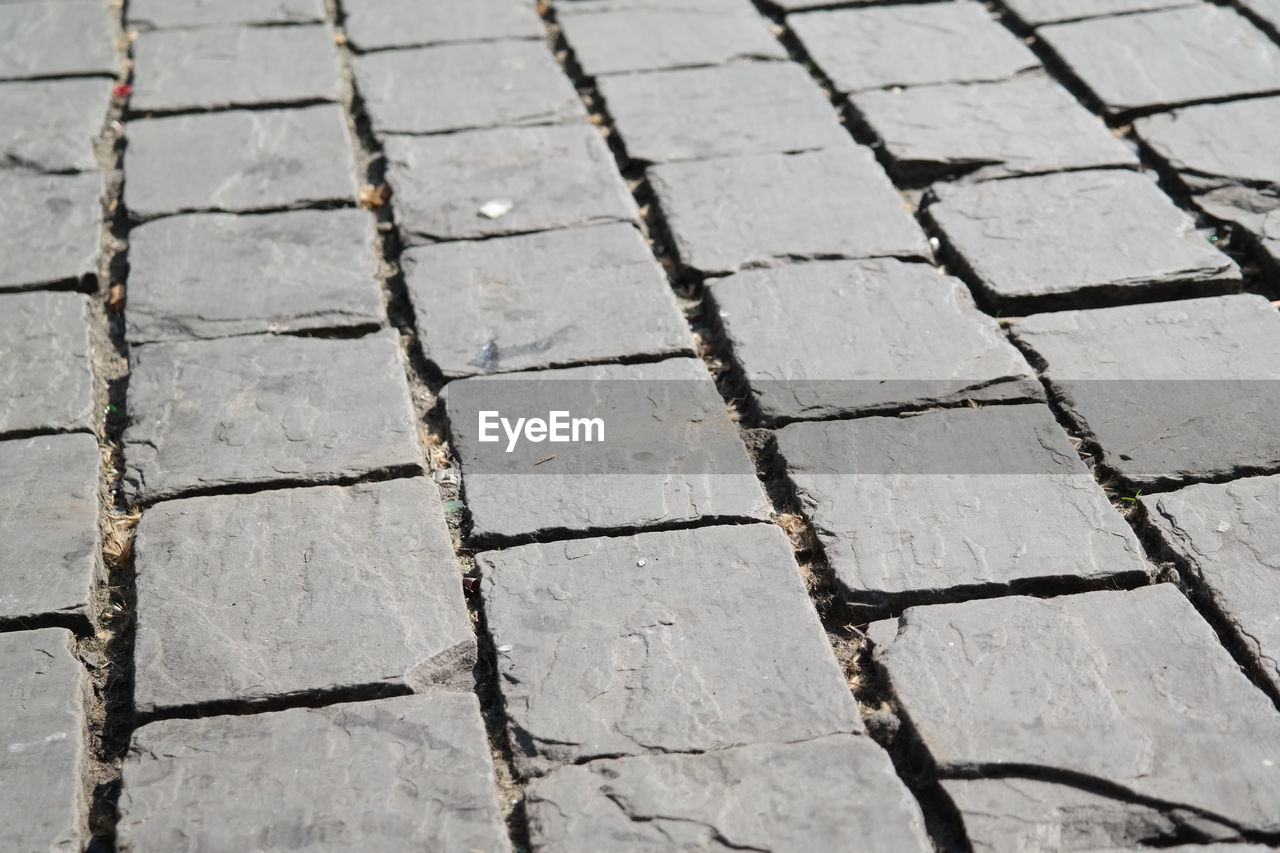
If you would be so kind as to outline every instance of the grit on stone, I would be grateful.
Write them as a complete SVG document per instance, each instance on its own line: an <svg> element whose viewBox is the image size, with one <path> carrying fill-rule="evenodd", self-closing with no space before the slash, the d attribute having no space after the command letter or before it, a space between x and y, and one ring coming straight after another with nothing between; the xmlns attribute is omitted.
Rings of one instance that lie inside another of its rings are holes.
<svg viewBox="0 0 1280 853"><path fill-rule="evenodd" d="M754 743L792 742L862 730L858 711L812 606L785 536L773 525L745 525L522 546L478 555L488 628L496 649L515 762L522 775L539 775L561 765L597 757L680 751L703 751Z"/></svg>
<svg viewBox="0 0 1280 853"><path fill-rule="evenodd" d="M579 767L568 767L533 783L527 792L530 830L535 849L577 853L680 850L800 850L822 853L855 850L931 851L918 804L896 776L887 755L865 736L835 735L797 744L748 746L696 755L657 755L598 761Z"/></svg>
<svg viewBox="0 0 1280 853"><path fill-rule="evenodd" d="M1209 591L1217 607L1233 627L1238 638L1262 664L1262 668L1274 688L1280 691L1280 476L1243 479L1232 483L1192 486L1174 493L1141 498L1151 522L1158 528L1169 547L1180 556Z"/></svg>
<svg viewBox="0 0 1280 853"><path fill-rule="evenodd" d="M1045 74L1034 73L995 83L944 85L864 92L851 96L849 101L882 142L893 161L892 170L901 178L933 177L941 174L972 171L971 178L980 179L1087 168L1140 165L1136 154L1109 131L1104 123L1087 111L1070 94Z"/></svg>
<svg viewBox="0 0 1280 853"><path fill-rule="evenodd" d="M0 442L0 495L5 496L0 508L0 570L6 580L0 594L0 618L10 619L83 610L89 600L97 542L97 490L99 459L98 445L91 435L71 434Z"/></svg>
<svg viewBox="0 0 1280 853"><path fill-rule="evenodd" d="M1222 822L1273 834L1280 825L1280 717L1268 697L1249 682L1212 630L1175 586L1163 584L1130 591L1101 591L1046 600L1018 597L907 609L893 642L875 652L903 706L942 774L991 768L1064 771L1174 806L1189 806Z"/></svg>
<svg viewBox="0 0 1280 853"><path fill-rule="evenodd" d="M492 236L618 221L638 221L639 213L633 198L617 172L610 151L596 128L588 124L482 130L427 137L389 136L384 145L388 161L388 179L395 192L396 215L409 242L426 238L442 240Z"/></svg>
<svg viewBox="0 0 1280 853"><path fill-rule="evenodd" d="M88 338L88 299L81 294L56 292L0 294L0 364L5 368L0 373L0 434L36 430L62 430L89 429L92 424L93 387Z"/></svg>
<svg viewBox="0 0 1280 853"><path fill-rule="evenodd" d="M96 272L101 233L101 206L102 180L99 174L47 175L0 169L0 197L6 201L0 209L0 291L25 289L37 286L81 281Z"/></svg>
<svg viewBox="0 0 1280 853"><path fill-rule="evenodd" d="M1008 343L995 320L976 311L965 284L922 264L908 264L890 258L793 265L743 272L708 284L722 325L751 387L753 401L767 420L823 417L891 407L922 406L966 399L1043 398L1038 381L1022 356Z"/></svg>
<svg viewBox="0 0 1280 853"><path fill-rule="evenodd" d="M325 18L324 0L275 0L265 3L260 0L130 0L127 11L129 25L141 28L196 27L232 25L294 24L323 22Z"/></svg>
<svg viewBox="0 0 1280 853"><path fill-rule="evenodd" d="M408 249L400 259L414 307L423 355L449 377L616 360L636 356L692 355L692 339L661 267L654 260L642 234L631 224L619 223L588 228L562 230L484 241L459 241ZM600 324L600 317L625 317L623 324Z"/></svg>
<svg viewBox="0 0 1280 853"><path fill-rule="evenodd" d="M143 712L218 701L249 701L374 685L408 685L421 688L462 676L470 685L476 652L456 563L433 483L417 478L346 487L326 487L195 498L164 503L147 511L139 525L135 547L137 579L136 707Z"/></svg>
<svg viewBox="0 0 1280 853"><path fill-rule="evenodd" d="M123 434L127 462L126 487L132 496L147 502L173 497L189 491L255 483L312 483L422 465L423 452L404 377L398 334L391 329L354 340L283 337L253 337L155 344L133 350L128 406L131 419Z"/></svg>
<svg viewBox="0 0 1280 853"><path fill-rule="evenodd" d="M232 26L148 32L133 41L133 88L128 107L136 113L158 110L206 109L312 101L339 101L342 95L341 76L332 32L327 25L304 26Z"/></svg>
<svg viewBox="0 0 1280 853"><path fill-rule="evenodd" d="M112 83L105 78L79 79L0 83L0 113L7 117L10 125L0 143L0 167L28 168L39 171L92 171L98 166L93 145L102 128L111 97Z"/></svg>
<svg viewBox="0 0 1280 853"><path fill-rule="evenodd" d="M382 48L419 46L452 42L473 42L511 38L546 39L546 31L533 4L520 0L383 0L347 0L343 5L345 31L354 46L364 51Z"/></svg>
<svg viewBox="0 0 1280 853"><path fill-rule="evenodd" d="M843 144L848 138L827 101L800 64L765 62L603 77L597 85L631 161L655 163L745 154L798 152Z"/></svg>
<svg viewBox="0 0 1280 853"><path fill-rule="evenodd" d="M1149 176L1125 170L1104 170L1034 176L970 185L938 185L927 213L974 274L984 296L995 305L1014 311L1054 310L1087 295L1107 302L1130 301L1161 293L1209 295L1240 290L1242 273L1232 259L1215 248L1196 230L1194 221L1170 201Z"/></svg>
<svg viewBox="0 0 1280 853"><path fill-rule="evenodd" d="M4 775L0 783L0 845L8 850L77 851L81 849L78 780L83 720L81 705L80 666L69 651L72 634L59 628L0 634L0 678L5 688L0 694L0 739L5 745Z"/></svg>
<svg viewBox="0 0 1280 853"><path fill-rule="evenodd" d="M1201 100L1262 94L1280 89L1280 48L1233 9L1204 3L1191 7L1052 25L1041 28L1036 32L1113 115L1132 110L1176 105Z"/></svg>
<svg viewBox="0 0 1280 853"><path fill-rule="evenodd" d="M942 4L904 5L819 11L788 17L787 22L814 62L820 67L840 93L897 86L1006 79L1040 64L1033 53L994 19L983 3L964 0Z"/></svg>
<svg viewBox="0 0 1280 853"><path fill-rule="evenodd" d="M191 338L214 338L255 333L378 326L385 317L378 276L378 261L370 215L358 210L298 211L262 215L198 214L174 216L143 224L129 232L129 301L125 319L130 344Z"/></svg>
<svg viewBox="0 0 1280 853"><path fill-rule="evenodd" d="M1203 0L1005 0L1005 5L1019 18L1028 25L1036 25L1135 12L1199 5Z"/></svg>
<svg viewBox="0 0 1280 853"><path fill-rule="evenodd" d="M0 80L83 75L116 76L120 70L120 60L114 44L115 33L110 11L101 0L60 0L56 2L30 2L0 2Z"/></svg>
<svg viewBox="0 0 1280 853"><path fill-rule="evenodd" d="M158 721L136 731L124 766L118 830L122 847L133 850L375 850L393 853L428 850L511 852L497 799L489 746L474 695L440 692L425 696L409 696L316 708L298 708L266 714Z"/></svg>
<svg viewBox="0 0 1280 853"><path fill-rule="evenodd" d="M131 122L125 166L128 177L124 197L130 213L139 218L198 210L246 211L312 205L323 202L353 202L356 194L354 162L344 110L339 106L327 104L298 109L252 111L238 110L209 114L172 116Z"/></svg>
<svg viewBox="0 0 1280 853"><path fill-rule="evenodd" d="M430 133L473 128L582 121L588 116L575 90L543 42L529 40L452 44L413 50L384 51L353 57L353 67L360 93L375 130L380 133ZM420 84L427 79L434 83L427 88Z"/></svg>
<svg viewBox="0 0 1280 853"><path fill-rule="evenodd" d="M1013 329L1020 342L1046 363L1045 373L1069 413L1101 446L1103 463L1137 487L1243 475L1280 466L1280 350L1280 314L1260 295L1239 295L1197 300L1041 315L1016 322Z"/></svg>
<svg viewBox="0 0 1280 853"><path fill-rule="evenodd" d="M1098 486L1046 406L1030 405L953 409L905 418L884 417L790 425L777 432L778 447L800 500L842 585L859 601L880 602L900 593L939 593L963 588L1005 586L1033 580L1062 579L1097 582L1109 578L1141 579L1152 574L1134 534Z"/></svg>
<svg viewBox="0 0 1280 853"><path fill-rule="evenodd" d="M760 266L793 257L827 257L856 258L884 256L929 258L931 254L926 238L906 208L905 203L867 148L849 142L819 151L791 155L767 154L658 165L646 172L670 230L680 264L702 273L730 272L750 266Z"/></svg>

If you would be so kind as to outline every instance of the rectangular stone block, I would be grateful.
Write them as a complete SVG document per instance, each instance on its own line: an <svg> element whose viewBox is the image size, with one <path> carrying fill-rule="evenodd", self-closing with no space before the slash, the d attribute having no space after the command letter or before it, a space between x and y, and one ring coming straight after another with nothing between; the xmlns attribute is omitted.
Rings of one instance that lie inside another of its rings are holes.
<svg viewBox="0 0 1280 853"><path fill-rule="evenodd" d="M1030 26L1136 12L1199 5L1202 0L1009 0L1004 4L1020 19Z"/></svg>
<svg viewBox="0 0 1280 853"><path fill-rule="evenodd" d="M664 274L639 231L630 224L620 223L481 241L458 241L408 249L400 259L414 307L423 355L449 377L610 361L639 356L692 355L692 338ZM621 322L600 322L612 316Z"/></svg>
<svg viewBox="0 0 1280 853"><path fill-rule="evenodd" d="M168 217L141 225L130 232L127 337L133 345L159 341L318 329L371 328L385 319L372 218L358 210L300 211L261 215L199 214Z"/></svg>
<svg viewBox="0 0 1280 853"><path fill-rule="evenodd" d="M157 721L136 731L124 768L118 831L121 846L133 850L375 850L393 853L427 850L511 852L497 801L491 757L476 699L468 694L441 692L317 708L297 708L266 714Z"/></svg>
<svg viewBox="0 0 1280 853"><path fill-rule="evenodd" d="M80 294L53 292L31 292L0 295L0 363L4 368L0 373L0 434L36 431L64 431L92 428L93 385L88 338L87 298Z"/></svg>
<svg viewBox="0 0 1280 853"><path fill-rule="evenodd" d="M111 98L112 82L105 78L78 79L0 83L0 112L13 124L0 140L0 165L44 172L88 171L98 169L93 142L102 129Z"/></svg>
<svg viewBox="0 0 1280 853"><path fill-rule="evenodd" d="M60 0L56 2L25 1L0 3L0 80L89 75L115 76L120 70L120 57L114 43L115 32L109 10L98 0Z"/></svg>
<svg viewBox="0 0 1280 853"><path fill-rule="evenodd" d="M325 20L324 0L274 0L264 3L259 0L131 0L126 9L129 26L144 29L154 29L235 25L250 25L319 23Z"/></svg>
<svg viewBox="0 0 1280 853"><path fill-rule="evenodd" d="M354 46L363 51L394 47L420 46L453 42L473 42L513 38L545 39L546 31L532 4L521 0L350 0L343 5L345 31Z"/></svg>
<svg viewBox="0 0 1280 853"><path fill-rule="evenodd" d="M54 284L82 283L96 273L101 235L102 207L101 202L102 180L99 174L50 175L26 173L13 170L0 170L0 194L7 202L0 210L0 291L20 290Z"/></svg>
<svg viewBox="0 0 1280 853"><path fill-rule="evenodd" d="M753 743L791 742L862 730L858 712L807 594L785 536L773 525L746 525L526 546L478 555L488 627L496 648L516 765L522 774L542 774L560 765L596 758L663 752L698 752Z"/></svg>
<svg viewBox="0 0 1280 853"><path fill-rule="evenodd" d="M133 349L129 392L129 423L124 432L127 489L134 498L150 502L190 492L255 483L311 483L420 466L422 449L415 416L408 396L397 332L386 330L354 340L289 337L253 337L156 344Z"/></svg>

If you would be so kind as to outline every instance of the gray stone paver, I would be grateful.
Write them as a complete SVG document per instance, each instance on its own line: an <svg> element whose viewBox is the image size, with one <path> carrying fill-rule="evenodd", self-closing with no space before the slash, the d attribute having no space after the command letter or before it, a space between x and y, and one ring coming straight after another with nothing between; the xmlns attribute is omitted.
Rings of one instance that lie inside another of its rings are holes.
<svg viewBox="0 0 1280 853"><path fill-rule="evenodd" d="M342 91L337 52L331 29L324 25L273 27L228 26L142 33L133 43L134 83L128 107L137 114L157 110L209 109L266 104L281 105L296 101L340 101Z"/></svg>
<svg viewBox="0 0 1280 853"><path fill-rule="evenodd" d="M820 11L788 17L787 22L807 52L841 93L886 87L1005 79L1040 65L1034 54L994 19L983 3L966 0L942 4L900 5Z"/></svg>
<svg viewBox="0 0 1280 853"><path fill-rule="evenodd" d="M1022 21L1033 26L1050 23L1136 12L1140 12L1199 5L1203 0L1006 0L1005 5Z"/></svg>
<svg viewBox="0 0 1280 853"><path fill-rule="evenodd" d="M217 0L131 0L126 9L129 25L141 28L197 27L234 25L319 23L325 20L324 0L318 0Z"/></svg>
<svg viewBox="0 0 1280 853"><path fill-rule="evenodd" d="M253 111L237 110L211 114L173 116L131 122L128 127L125 201L132 216L146 218L162 214L199 210L246 211L303 206L322 202L353 201L356 194L354 161L344 111L340 106L327 104L297 109Z"/></svg>
<svg viewBox="0 0 1280 853"><path fill-rule="evenodd" d="M9 850L74 851L81 850L80 809L77 775L83 722L79 679L80 667L68 649L72 634L59 628L0 634L0 676L5 688L0 694L0 740L6 745L0 779L0 845Z"/></svg>
<svg viewBox="0 0 1280 853"><path fill-rule="evenodd" d="M130 231L127 336L132 344L191 338L210 338L273 331L281 332L379 325L384 316L372 222L368 214L358 210L301 211L255 216L196 214L167 217L144 224Z"/></svg>
<svg viewBox="0 0 1280 853"><path fill-rule="evenodd" d="M538 775L559 765L591 758L675 751L702 751L746 744L790 742L862 730L857 709L812 608L786 538L775 526L747 525L524 546L479 555L488 627L496 646L517 769Z"/></svg>
<svg viewBox="0 0 1280 853"><path fill-rule="evenodd" d="M6 201L0 209L0 292L53 284L80 282L96 272L102 220L102 178L98 174L48 175L0 169L0 197Z"/></svg>
<svg viewBox="0 0 1280 853"><path fill-rule="evenodd" d="M1275 29L1280 29L1280 0L1246 0L1240 5L1247 10L1252 12L1266 24Z"/></svg>
<svg viewBox="0 0 1280 853"><path fill-rule="evenodd" d="M751 849L825 851L869 850L930 851L918 805L896 777L887 756L867 737L836 735L796 744L748 746L698 755L648 756L599 761L560 770L547 779L534 781L527 794L534 849L569 851L652 851L675 848L708 850Z"/></svg>
<svg viewBox="0 0 1280 853"><path fill-rule="evenodd" d="M392 853L426 850L510 852L497 800L490 754L476 699L468 694L438 692L427 696L412 696L253 715L153 722L136 731L124 770L119 831L122 848L133 850L377 850Z"/></svg>
<svg viewBox="0 0 1280 853"><path fill-rule="evenodd" d="M88 602L97 545L97 491L99 456L97 443L92 436L78 434L0 441L0 494L6 499L0 511L0 570L6 579L0 593L0 618L20 618L82 610Z"/></svg>
<svg viewBox="0 0 1280 853"><path fill-rule="evenodd" d="M5 367L0 373L0 433L39 430L88 429L92 424L92 379L89 350L87 298L81 294L53 292L0 294L0 363Z"/></svg>
<svg viewBox="0 0 1280 853"><path fill-rule="evenodd" d="M109 10L100 0L60 0L53 2L23 0L19 2L0 3L0 80L81 75L115 76L120 71L120 59L114 44L115 33Z"/></svg>
<svg viewBox="0 0 1280 853"><path fill-rule="evenodd" d="M422 464L422 449L404 378L398 335L390 329L352 341L287 337L252 337L148 345L133 351L128 403L131 420L124 433L127 487L135 497L150 501L176 496L186 491L255 483L321 481Z"/></svg>
<svg viewBox="0 0 1280 853"><path fill-rule="evenodd" d="M512 38L545 39L546 31L532 4L521 0L364 0L350 0L343 5L345 15L344 28L352 44L361 50Z"/></svg>
<svg viewBox="0 0 1280 853"><path fill-rule="evenodd" d="M639 231L625 222L588 228L547 232L479 242L463 241L412 248L401 255L401 263L416 315L423 355L449 377L596 362L636 356L692 355L692 337L662 270ZM601 323L608 316L626 317L626 323Z"/></svg>
<svg viewBox="0 0 1280 853"><path fill-rule="evenodd" d="M98 168L93 142L102 129L112 91L112 82L104 78L78 79L0 83L0 111L11 125L0 141L0 167L11 166L42 171L90 171Z"/></svg>

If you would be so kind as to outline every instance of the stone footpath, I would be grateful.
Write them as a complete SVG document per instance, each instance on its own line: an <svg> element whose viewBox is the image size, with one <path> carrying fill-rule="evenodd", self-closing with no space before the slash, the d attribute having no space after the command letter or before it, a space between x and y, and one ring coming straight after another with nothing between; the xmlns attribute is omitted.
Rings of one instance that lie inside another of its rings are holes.
<svg viewBox="0 0 1280 853"><path fill-rule="evenodd" d="M1276 0L1008 0L877 4L863 0L41 0L0 0L0 477L0 850L820 851L1268 850L1280 847L1280 304L1280 7ZM584 392L635 445L488 452L474 401L527 393L547 411ZM645 388L635 414L621 388Z"/></svg>

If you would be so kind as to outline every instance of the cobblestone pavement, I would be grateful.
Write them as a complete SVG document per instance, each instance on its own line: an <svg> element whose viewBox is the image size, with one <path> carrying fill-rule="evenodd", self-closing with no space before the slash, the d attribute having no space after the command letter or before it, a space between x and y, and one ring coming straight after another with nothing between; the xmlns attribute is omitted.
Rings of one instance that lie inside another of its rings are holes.
<svg viewBox="0 0 1280 853"><path fill-rule="evenodd" d="M1280 145L1280 4L1273 0L541 0L0 0L0 636L0 851L1108 851L1149 847L1242 853L1280 848ZM484 421L500 412L575 417L572 442L552 448L556 426Z"/></svg>

